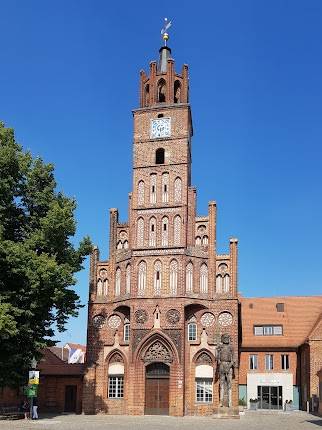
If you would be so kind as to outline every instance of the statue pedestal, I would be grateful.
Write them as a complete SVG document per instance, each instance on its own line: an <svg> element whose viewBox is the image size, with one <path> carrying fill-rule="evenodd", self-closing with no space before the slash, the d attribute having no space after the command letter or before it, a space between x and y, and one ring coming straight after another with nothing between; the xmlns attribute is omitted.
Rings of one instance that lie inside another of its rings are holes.
<svg viewBox="0 0 322 430"><path fill-rule="evenodd" d="M215 411L213 417L215 419L239 419L240 417L239 412L239 408L237 407L228 407L222 406L224 407L218 407Z"/></svg>

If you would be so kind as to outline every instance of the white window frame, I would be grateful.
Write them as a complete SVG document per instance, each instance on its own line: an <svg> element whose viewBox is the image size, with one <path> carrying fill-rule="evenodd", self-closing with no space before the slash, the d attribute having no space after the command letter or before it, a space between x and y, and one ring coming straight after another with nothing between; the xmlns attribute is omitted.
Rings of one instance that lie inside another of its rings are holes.
<svg viewBox="0 0 322 430"><path fill-rule="evenodd" d="M289 354L281 354L281 369L284 370L289 370L290 366L290 361Z"/></svg>
<svg viewBox="0 0 322 430"><path fill-rule="evenodd" d="M195 398L197 403L206 403L208 404L213 402L213 379L211 378L195 378Z"/></svg>
<svg viewBox="0 0 322 430"><path fill-rule="evenodd" d="M108 398L113 399L120 399L124 398L124 375L109 375L108 384Z"/></svg>
<svg viewBox="0 0 322 430"><path fill-rule="evenodd" d="M258 370L258 355L256 354L250 354L249 357L249 369L252 370Z"/></svg>
<svg viewBox="0 0 322 430"><path fill-rule="evenodd" d="M196 341L197 339L197 324L195 322L191 322L189 323L188 324L188 341ZM193 336L191 335L192 333L190 332L193 332ZM192 328L193 326L193 330Z"/></svg>
<svg viewBox="0 0 322 430"><path fill-rule="evenodd" d="M265 357L265 370L271 371L269 370L274 370L274 358L273 354L266 354Z"/></svg>

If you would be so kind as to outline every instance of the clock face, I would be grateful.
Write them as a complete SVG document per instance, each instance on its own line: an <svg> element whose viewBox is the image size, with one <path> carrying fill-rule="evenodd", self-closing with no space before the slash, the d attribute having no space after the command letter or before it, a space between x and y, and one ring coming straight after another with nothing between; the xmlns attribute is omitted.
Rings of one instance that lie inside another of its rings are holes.
<svg viewBox="0 0 322 430"><path fill-rule="evenodd" d="M222 312L219 316L218 321L220 325L224 327L227 326L231 325L233 320L232 315L228 312Z"/></svg>
<svg viewBox="0 0 322 430"><path fill-rule="evenodd" d="M158 119L153 119L151 122L151 138L159 138L170 137L171 135L171 118L156 118Z"/></svg>

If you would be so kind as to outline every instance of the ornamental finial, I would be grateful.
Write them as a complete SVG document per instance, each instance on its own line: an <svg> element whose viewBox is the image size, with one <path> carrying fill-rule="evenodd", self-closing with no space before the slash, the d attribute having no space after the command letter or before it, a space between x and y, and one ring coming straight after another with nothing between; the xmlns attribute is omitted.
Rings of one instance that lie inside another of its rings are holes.
<svg viewBox="0 0 322 430"><path fill-rule="evenodd" d="M169 18L164 18L164 25L162 29L161 30L161 34L164 41L164 46L167 46L167 40L169 39L169 35L167 31L171 26L172 24L172 22L167 19Z"/></svg>

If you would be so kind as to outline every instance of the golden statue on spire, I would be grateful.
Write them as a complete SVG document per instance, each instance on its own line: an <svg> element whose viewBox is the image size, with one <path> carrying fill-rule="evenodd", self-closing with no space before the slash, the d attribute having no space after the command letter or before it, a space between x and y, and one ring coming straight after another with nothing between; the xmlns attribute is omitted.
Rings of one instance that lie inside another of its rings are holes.
<svg viewBox="0 0 322 430"><path fill-rule="evenodd" d="M167 31L171 26L172 24L172 22L167 19L169 18L164 18L164 25L162 29L161 30L161 34L164 41L164 46L167 46L167 42L169 38L169 35Z"/></svg>

